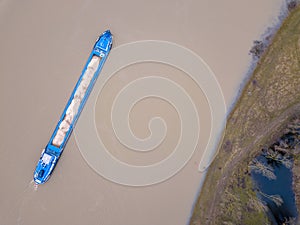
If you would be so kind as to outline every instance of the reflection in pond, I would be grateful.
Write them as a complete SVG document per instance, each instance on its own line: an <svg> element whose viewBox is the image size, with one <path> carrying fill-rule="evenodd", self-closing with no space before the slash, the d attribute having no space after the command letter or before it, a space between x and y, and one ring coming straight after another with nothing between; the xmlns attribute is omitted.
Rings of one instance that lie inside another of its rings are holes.
<svg viewBox="0 0 300 225"><path fill-rule="evenodd" d="M294 123L289 126L286 132L279 140L269 147L262 149L262 153L260 155L253 159L249 166L251 172L251 176L254 182L256 191L259 198L265 206L270 220L273 224L287 224L291 225L296 223L298 215L293 188L293 175L292 170L294 157L299 154L300 144L299 138L300 134L300 128L299 123Z"/></svg>

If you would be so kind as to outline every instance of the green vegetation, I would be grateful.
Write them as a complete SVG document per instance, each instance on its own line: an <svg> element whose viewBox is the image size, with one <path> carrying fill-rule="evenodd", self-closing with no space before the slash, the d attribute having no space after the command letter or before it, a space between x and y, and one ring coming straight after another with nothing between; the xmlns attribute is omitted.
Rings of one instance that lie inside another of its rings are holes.
<svg viewBox="0 0 300 225"><path fill-rule="evenodd" d="M224 139L217 156L207 172L207 176L198 200L190 223L191 225L206 224L269 224L264 207L257 198L253 186L249 172L249 166L253 165L252 159L266 146L270 146L273 143L284 133L287 126L295 115L300 115L300 8L296 7L284 22L272 41L272 43L262 56L252 76L247 83L241 96L235 107L228 118ZM294 174L294 190L296 190L296 194L298 209L300 208L300 163L299 154L297 154L293 168ZM270 151L270 157L276 157L272 153ZM272 173L268 174L272 177Z"/></svg>

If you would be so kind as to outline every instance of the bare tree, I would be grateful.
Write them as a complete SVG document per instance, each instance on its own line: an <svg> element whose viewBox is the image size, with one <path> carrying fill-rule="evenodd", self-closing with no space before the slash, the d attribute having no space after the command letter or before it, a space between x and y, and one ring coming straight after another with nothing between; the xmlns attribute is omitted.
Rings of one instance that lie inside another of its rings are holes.
<svg viewBox="0 0 300 225"><path fill-rule="evenodd" d="M275 148L275 150L269 148L265 153L265 157L270 160L280 163L286 167L290 169L293 165L292 160L290 158L290 154L286 153L287 154L282 154L277 150L282 149L279 147Z"/></svg>
<svg viewBox="0 0 300 225"><path fill-rule="evenodd" d="M296 221L297 222L295 217L288 217L290 218L285 218L285 222L284 220L283 225L296 225Z"/></svg>
<svg viewBox="0 0 300 225"><path fill-rule="evenodd" d="M250 55L251 53L253 57L256 58L260 58L264 51L266 47L265 43L262 41L255 40L253 43L253 47L250 50Z"/></svg>
<svg viewBox="0 0 300 225"><path fill-rule="evenodd" d="M261 192L263 191L258 190L258 193L268 199L275 203L278 207L282 205L283 204L283 200L280 195L269 195L265 193Z"/></svg>
<svg viewBox="0 0 300 225"><path fill-rule="evenodd" d="M287 7L289 11L292 11L295 7L296 9L297 4L298 6L298 1L296 0L290 0L289 2L288 0Z"/></svg>
<svg viewBox="0 0 300 225"><path fill-rule="evenodd" d="M256 173L262 174L264 176L271 180L272 180L276 179L276 175L274 174L274 170L271 166L263 164L263 163L256 159L255 158L249 166L250 170Z"/></svg>

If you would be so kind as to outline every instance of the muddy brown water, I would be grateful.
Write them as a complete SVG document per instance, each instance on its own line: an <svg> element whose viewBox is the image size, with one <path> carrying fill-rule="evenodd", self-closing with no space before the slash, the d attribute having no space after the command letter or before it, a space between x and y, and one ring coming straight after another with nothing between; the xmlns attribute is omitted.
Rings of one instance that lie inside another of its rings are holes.
<svg viewBox="0 0 300 225"><path fill-rule="evenodd" d="M180 172L170 179L162 183L146 187L131 187L115 184L101 177L90 168L80 154L73 134L49 182L34 190L32 182L32 174L42 148L46 145L88 56L96 38L103 31L109 27L114 35L114 46L140 40L165 40L187 47L202 57L214 72L222 88L227 106L232 103L250 62L248 51L253 42L276 17L282 1L243 1L233 0L221 2L211 1L82 1L63 2L59 1L35 1L19 2L2 0L0 4L0 50L0 105L0 138L0 178L1 182L0 195L0 225L19 224L25 225L34 224L92 224L112 225L185 224L188 220L203 176L197 169L202 154L201 143L190 161ZM120 146L111 153L129 163L135 164L152 163L168 155L178 136L179 129L176 112L171 106L155 99L147 99L134 108L132 114L132 130L142 137L149 135L145 125L152 115L162 115L171 128L165 140L166 147L146 157L139 157L125 151L108 132L103 134L108 145ZM116 76L114 84L103 93L108 99L122 85L135 77L158 73L167 77L172 75L184 86L189 87L189 93L197 102L196 107L201 110L207 103L202 92L194 87L192 81L185 78L183 72L157 64L146 64L126 68ZM99 115L107 115L106 111L99 106ZM102 116L95 120L101 123ZM99 128L99 133L105 132Z"/></svg>

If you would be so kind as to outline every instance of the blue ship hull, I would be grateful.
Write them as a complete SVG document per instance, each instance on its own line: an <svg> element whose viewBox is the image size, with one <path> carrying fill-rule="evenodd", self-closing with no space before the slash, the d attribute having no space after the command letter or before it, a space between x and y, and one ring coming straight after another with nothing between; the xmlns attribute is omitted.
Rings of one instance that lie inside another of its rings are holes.
<svg viewBox="0 0 300 225"><path fill-rule="evenodd" d="M58 123L48 143L42 153L34 172L34 180L36 184L43 184L49 179L64 149L76 123L98 76L111 49L112 43L112 35L109 30L101 34L96 42L78 81L64 110Z"/></svg>

